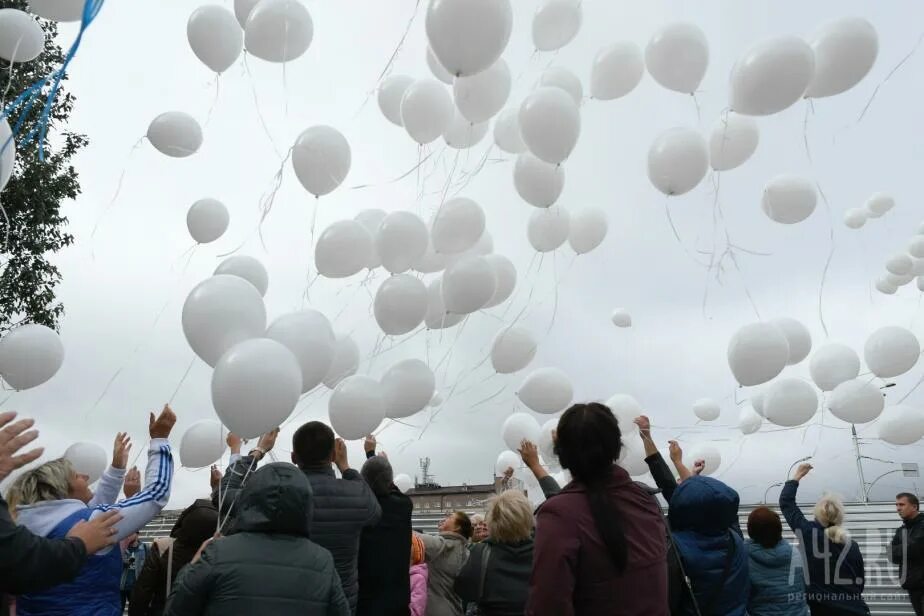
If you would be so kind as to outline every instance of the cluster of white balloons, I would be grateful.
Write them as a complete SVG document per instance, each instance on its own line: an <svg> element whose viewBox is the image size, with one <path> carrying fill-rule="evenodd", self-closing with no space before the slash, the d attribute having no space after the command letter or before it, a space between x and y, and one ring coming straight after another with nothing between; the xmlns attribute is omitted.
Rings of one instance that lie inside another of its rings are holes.
<svg viewBox="0 0 924 616"><path fill-rule="evenodd" d="M899 288L908 284L916 279L918 289L924 292L924 233L918 233L912 237L904 251L895 254L887 260L885 267L886 273L876 281L875 285L878 291L885 294L895 294Z"/></svg>
<svg viewBox="0 0 924 616"><path fill-rule="evenodd" d="M895 199L886 193L874 193L868 200L863 207L848 209L845 213L844 218L844 222L847 227L851 229L858 229L864 226L866 222L870 219L880 218L893 209L895 205Z"/></svg>

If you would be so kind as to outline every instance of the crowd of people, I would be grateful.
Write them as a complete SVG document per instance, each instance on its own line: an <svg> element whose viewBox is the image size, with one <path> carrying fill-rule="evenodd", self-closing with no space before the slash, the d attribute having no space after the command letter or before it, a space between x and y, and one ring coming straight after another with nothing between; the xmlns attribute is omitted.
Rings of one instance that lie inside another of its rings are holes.
<svg viewBox="0 0 924 616"><path fill-rule="evenodd" d="M796 504L797 488L813 468L803 463L784 486L778 502L784 519L767 506L753 509L743 530L738 523L739 495L728 484L702 474L703 461L686 468L679 445L669 443L674 474L655 446L647 417L636 418L655 487L633 480L619 464L623 428L606 405L575 404L562 415L554 435L554 452L573 480L561 487L542 465L535 444L524 440L519 451L525 466L535 475L546 499L535 511L523 491L505 490L490 500L484 518L456 510L447 516L433 535L412 528L412 501L394 485L392 467L372 436L365 440L366 459L359 471L351 467L345 445L324 422L306 422L293 436L291 462L262 463L277 441L278 430L265 434L244 456L241 439L229 434L231 461L224 473L213 466L211 498L198 500L181 513L168 539L144 545L137 534L168 502L174 469L168 437L177 418L169 407L149 419L150 444L143 488L140 471L126 469L131 443L125 434L117 435L111 464L93 491L65 458L22 471L0 500L0 594L0 614L47 615L144 615L243 614L369 616L511 616L518 615L735 616L869 615L863 595L866 574L859 546L844 528L844 506L836 496L823 495L809 520ZM924 521L916 495L902 492L895 501L902 523L887 549L917 615L924 614ZM4 412L0 416L0 480L39 459L42 449L21 452L38 436L32 421ZM797 536L796 547L783 538L783 521Z"/></svg>

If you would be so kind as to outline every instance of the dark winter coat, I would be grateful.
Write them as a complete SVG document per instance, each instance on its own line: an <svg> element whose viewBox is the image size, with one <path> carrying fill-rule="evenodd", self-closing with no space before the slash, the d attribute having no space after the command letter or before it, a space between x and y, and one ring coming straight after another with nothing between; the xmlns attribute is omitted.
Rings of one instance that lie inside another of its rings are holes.
<svg viewBox="0 0 924 616"><path fill-rule="evenodd" d="M165 613L169 616L202 615L229 616L259 614L272 614L276 616L346 616L350 614L330 553L309 539L309 522L312 505L311 489L304 475L294 466L284 463L273 463L253 473L239 496L237 519L231 535L213 541L203 552L200 560L183 568L172 590Z"/></svg>
<svg viewBox="0 0 924 616"><path fill-rule="evenodd" d="M896 531L890 546L890 561L899 566L902 588L909 590L924 590L924 515L918 514L914 519L907 521Z"/></svg>
<svg viewBox="0 0 924 616"><path fill-rule="evenodd" d="M358 616L409 616L410 591L409 570L410 565L412 501L393 485L388 494L379 497L378 501L382 511L382 517L378 524L364 529L361 536L358 563L359 598L356 612Z"/></svg>
<svg viewBox="0 0 924 616"><path fill-rule="evenodd" d="M622 514L628 545L628 565L622 574L615 569L592 515L585 485L574 480L541 506L538 513L534 557L526 613L532 616L605 615L622 616L664 616L668 613L665 527L659 507L644 488L632 481L626 471L614 465L607 486L608 493Z"/></svg>
<svg viewBox="0 0 924 616"><path fill-rule="evenodd" d="M520 616L524 614L529 591L529 582L533 561L534 542L531 538L516 544L501 543L489 538L472 547L469 557L456 579L455 590L463 601L477 603L479 616Z"/></svg>
<svg viewBox="0 0 924 616"><path fill-rule="evenodd" d="M796 498L799 482L791 479L785 483L779 501L783 515L798 539L800 550L803 556L807 577L807 597L810 604L815 603L836 609L845 616L870 614L868 608L862 597L865 583L864 561L857 543L848 539L844 544L831 542L825 533L825 527L815 520L808 521L796 503Z"/></svg>
<svg viewBox="0 0 924 616"><path fill-rule="evenodd" d="M741 536L731 529L738 512L739 494L725 484L711 477L693 476L679 484L670 499L669 516L674 543L680 555L685 571L691 582L696 602L703 616L743 616L746 612L749 589L748 557ZM685 594L682 614L695 614L692 598Z"/></svg>

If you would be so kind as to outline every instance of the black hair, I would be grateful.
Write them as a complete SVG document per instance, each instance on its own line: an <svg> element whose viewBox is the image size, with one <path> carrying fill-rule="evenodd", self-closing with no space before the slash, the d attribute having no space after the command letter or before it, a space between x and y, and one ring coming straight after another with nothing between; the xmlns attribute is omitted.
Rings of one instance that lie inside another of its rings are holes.
<svg viewBox="0 0 924 616"><path fill-rule="evenodd" d="M615 502L608 496L607 487L608 480L612 475L612 468L622 449L620 429L616 418L607 406L597 403L572 405L562 416L558 424L555 451L562 467L569 470L574 478L586 487L592 515L614 566L621 573L626 569L628 557L628 545L623 517Z"/></svg>
<svg viewBox="0 0 924 616"><path fill-rule="evenodd" d="M470 518L467 513L460 511L456 511L454 514L456 522L459 528L459 534L460 534L467 539L472 539L474 529Z"/></svg>
<svg viewBox="0 0 924 616"><path fill-rule="evenodd" d="M388 460L381 456L373 456L366 461L363 465L360 473L363 478L370 487L375 495L380 497L388 494L391 488L393 481L393 470Z"/></svg>
<svg viewBox="0 0 924 616"><path fill-rule="evenodd" d="M911 493L906 492L902 492L896 496L896 500L904 498L912 505L916 508L920 508L919 501L917 496Z"/></svg>
<svg viewBox="0 0 924 616"><path fill-rule="evenodd" d="M333 430L323 422L313 421L301 426L293 436L292 442L294 455L299 466L311 465L329 462L334 450L335 438Z"/></svg>

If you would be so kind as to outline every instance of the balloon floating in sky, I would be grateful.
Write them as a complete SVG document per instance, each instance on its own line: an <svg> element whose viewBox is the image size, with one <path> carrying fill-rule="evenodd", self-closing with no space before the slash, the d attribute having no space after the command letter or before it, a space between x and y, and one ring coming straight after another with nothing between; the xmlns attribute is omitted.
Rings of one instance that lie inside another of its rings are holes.
<svg viewBox="0 0 924 616"><path fill-rule="evenodd" d="M95 443L77 442L68 447L63 456L63 458L69 461L73 467L75 472L88 476L88 484L92 484L99 480L106 468L108 463L108 457L106 452L102 447Z"/></svg>
<svg viewBox="0 0 924 616"><path fill-rule="evenodd" d="M519 110L516 108L507 108L499 113L496 117L494 121L493 137L496 145L503 151L510 154L520 154L526 151L526 144L524 143L519 123Z"/></svg>
<svg viewBox="0 0 924 616"><path fill-rule="evenodd" d="M867 339L864 349L864 358L869 369L872 373L881 378L890 378L902 375L912 369L917 362L921 354L920 344L914 333L905 328L897 326L887 326L877 330Z"/></svg>
<svg viewBox="0 0 924 616"><path fill-rule="evenodd" d="M545 209L534 210L529 219L527 230L527 236L531 245L537 252L544 253L553 251L560 247L568 239L570 232L570 215L567 210L559 206L553 206Z"/></svg>
<svg viewBox="0 0 924 616"><path fill-rule="evenodd" d="M722 460L721 454L716 446L709 444L700 444L693 447L685 457L685 463L691 470L695 461L699 460L703 460L705 464L702 475L712 475L720 468Z"/></svg>
<svg viewBox="0 0 924 616"><path fill-rule="evenodd" d="M920 410L904 405L888 406L884 411L878 426L879 438L888 443L895 445L910 445L924 437L924 415Z"/></svg>
<svg viewBox="0 0 924 616"><path fill-rule="evenodd" d="M2 153L0 153L0 192L4 189L10 179L16 160L16 147L15 140L12 139L12 132L6 118L0 120L0 148L2 148Z"/></svg>
<svg viewBox="0 0 924 616"><path fill-rule="evenodd" d="M540 429L538 422L530 414L522 412L517 412L510 415L505 421L502 426L501 433L503 439L508 448L512 451L518 450L523 439L526 439L533 443L537 443Z"/></svg>
<svg viewBox="0 0 924 616"><path fill-rule="evenodd" d="M721 411L719 404L712 399L708 398L703 398L695 402L693 406L693 411L696 417L703 421L713 421L719 418Z"/></svg>
<svg viewBox="0 0 924 616"><path fill-rule="evenodd" d="M292 352L298 362L301 373L302 394L311 391L321 383L331 368L335 352L335 337L330 323L326 316L315 310L306 309L282 315L272 322L266 332L266 336L282 344Z"/></svg>
<svg viewBox="0 0 924 616"><path fill-rule="evenodd" d="M153 146L162 153L168 156L176 158L184 158L196 153L200 147L203 140L202 129L196 120L187 113L176 111L170 111L157 116L149 125L146 136Z"/></svg>
<svg viewBox="0 0 924 616"><path fill-rule="evenodd" d="M789 360L790 354L789 345L786 337L780 328L771 323L753 323L740 328L731 339L728 346L728 363L738 383L744 386L760 385L778 376Z"/></svg>
<svg viewBox="0 0 924 616"><path fill-rule="evenodd" d="M529 204L541 208L547 208L553 205L559 198L564 188L565 174L562 166L548 163L538 158L529 152L524 152L518 156L513 172L514 184L518 194Z"/></svg>
<svg viewBox="0 0 924 616"><path fill-rule="evenodd" d="M574 100L576 105L580 105L583 101L583 87L579 78L572 72L566 68L553 66L545 70L540 77L539 86L546 86L557 87L567 92Z"/></svg>
<svg viewBox="0 0 924 616"><path fill-rule="evenodd" d="M786 338L789 346L789 357L786 365L794 365L799 363L807 357L811 351L812 341L810 332L802 323L794 319L788 317L784 317L773 320L772 323L780 329Z"/></svg>
<svg viewBox="0 0 924 616"><path fill-rule="evenodd" d="M187 468L194 469L206 467L218 461L226 449L226 440L227 432L220 422L206 418L193 424L184 433L180 442L179 452L181 465Z"/></svg>
<svg viewBox="0 0 924 616"><path fill-rule="evenodd" d="M538 347L538 343L532 333L523 327L513 326L501 330L495 339L491 351L491 359L494 370L501 374L509 374L517 372L526 367L534 358Z"/></svg>
<svg viewBox="0 0 924 616"><path fill-rule="evenodd" d="M676 22L660 28L649 41L645 54L645 63L648 71L657 82L667 89L686 94L692 94L696 92L704 76L709 63L709 46L705 35L699 27L689 22Z"/></svg>
<svg viewBox="0 0 924 616"><path fill-rule="evenodd" d="M385 406L385 416L389 418L403 418L411 416L427 407L432 401L435 395L435 377L432 370L422 361L418 359L409 359L398 362L388 369L381 379L381 383Z"/></svg>
<svg viewBox="0 0 924 616"><path fill-rule="evenodd" d="M605 213L599 208L589 207L572 214L570 218L568 242L577 255L589 253L598 247L605 239L608 229L608 223Z"/></svg>
<svg viewBox="0 0 924 616"><path fill-rule="evenodd" d="M497 458L495 466L495 476L503 476L508 469L517 469L522 463L520 456L515 451L509 450L504 450ZM516 447L519 448L519 442Z"/></svg>
<svg viewBox="0 0 924 616"><path fill-rule="evenodd" d="M453 97L459 113L470 123L483 123L495 116L505 106L511 91L511 72L503 58L499 58L496 62L486 69L474 75L456 78L453 83Z"/></svg>
<svg viewBox="0 0 924 616"><path fill-rule="evenodd" d="M828 407L834 416L843 421L854 424L866 423L875 419L881 414L884 408L884 398L877 384L868 380L857 379L843 382L835 388L828 402Z"/></svg>
<svg viewBox="0 0 924 616"><path fill-rule="evenodd" d="M546 414L556 413L564 410L573 400L573 387L567 375L557 368L541 368L528 375L517 392L518 397L527 407L536 412Z"/></svg>
<svg viewBox="0 0 924 616"><path fill-rule="evenodd" d="M768 421L778 426L791 427L802 425L813 417L818 407L818 396L813 386L807 382L796 378L783 378L773 382L767 387L764 397L764 415Z"/></svg>
<svg viewBox="0 0 924 616"><path fill-rule="evenodd" d="M407 493L410 489L414 488L414 481L408 474L400 473L402 474L395 475L393 481L394 485L403 493Z"/></svg>
<svg viewBox="0 0 924 616"><path fill-rule="evenodd" d="M762 201L762 208L767 217L776 222L784 224L794 224L802 221L809 217L814 211L817 203L817 193L814 185L806 179L794 176L778 176L769 182L764 189Z"/></svg>
<svg viewBox="0 0 924 616"><path fill-rule="evenodd" d="M873 25L863 18L849 17L837 19L826 24L808 40L814 52L815 62L814 75L805 94L806 98L819 98L833 96L844 92L854 87L868 74L877 59L879 48L878 35Z"/></svg>
<svg viewBox="0 0 924 616"><path fill-rule="evenodd" d="M189 294L182 308L182 324L184 333L191 348L203 361L214 367L221 357L232 347L246 340L262 336L266 327L266 310L261 296L254 286L242 278L232 275L215 275L201 282Z"/></svg>
<svg viewBox="0 0 924 616"><path fill-rule="evenodd" d="M452 121L455 113L452 99L445 86L433 79L421 79L409 85L406 89L400 105L400 112L403 125L411 138L416 142L423 145L431 142L442 136Z"/></svg>
<svg viewBox="0 0 924 616"><path fill-rule="evenodd" d="M581 122L579 109L570 95L559 87L544 86L537 89L524 100L519 110L519 120L522 137L530 151L538 158L548 163L557 164L565 160L572 153L580 134Z"/></svg>
<svg viewBox="0 0 924 616"><path fill-rule="evenodd" d="M817 348L810 361L810 374L816 385L823 391L831 391L842 383L857 378L860 368L860 359L856 352L851 348L841 343L831 342Z"/></svg>
<svg viewBox="0 0 924 616"><path fill-rule="evenodd" d="M407 211L399 211L390 212L382 220L375 238L375 249L382 262L383 267L392 274L397 274L405 272L425 253L429 242L429 235L426 225L417 215Z"/></svg>
<svg viewBox="0 0 924 616"><path fill-rule="evenodd" d="M593 98L600 100L611 100L623 97L635 89L641 81L645 70L644 61L641 50L634 42L619 42L605 48L598 52L592 65L590 91Z"/></svg>
<svg viewBox="0 0 924 616"><path fill-rule="evenodd" d="M223 260L212 274L219 275L225 274L237 276L251 283L257 290L264 297L268 289L269 280L267 271L261 262L253 257L245 255L232 255Z"/></svg>
<svg viewBox="0 0 924 616"><path fill-rule="evenodd" d="M220 238L227 229L230 217L226 206L216 199L206 198L197 201L189 208L186 219L187 227L191 237L198 243L203 244L212 242Z"/></svg>
<svg viewBox="0 0 924 616"><path fill-rule="evenodd" d="M895 201L893 197L884 193L876 193L867 200L865 207L866 214L868 218L880 218L892 209L895 205Z"/></svg>
<svg viewBox="0 0 924 616"><path fill-rule="evenodd" d="M222 73L235 63L239 57L243 48L243 35L235 16L227 9L219 5L205 5L196 9L191 15L187 23L187 36L190 46L197 58L211 70L217 73Z"/></svg>
<svg viewBox="0 0 924 616"><path fill-rule="evenodd" d="M408 274L398 274L390 277L383 281L376 293L373 306L375 318L381 330L387 335L401 335L411 332L423 322L426 315L428 304L427 289L423 282Z"/></svg>
<svg viewBox="0 0 924 616"><path fill-rule="evenodd" d="M401 102L405 93L408 88L414 81L412 77L405 75L393 75L384 79L379 87L377 98L380 109L388 121L397 126L403 126L403 121L401 117L400 110Z"/></svg>
<svg viewBox="0 0 924 616"><path fill-rule="evenodd" d="M738 423L738 427L742 434L747 435L755 433L759 431L761 427L763 419L756 411L750 408L745 407L740 410Z"/></svg>
<svg viewBox="0 0 924 616"><path fill-rule="evenodd" d="M534 15L532 25L532 38L535 48L540 51L555 51L566 45L574 39L581 27L583 15L580 0L544 0Z"/></svg>
<svg viewBox="0 0 924 616"><path fill-rule="evenodd" d="M862 208L851 208L844 213L844 225L851 229L858 229L864 226L868 218L868 215L866 210Z"/></svg>
<svg viewBox="0 0 924 616"><path fill-rule="evenodd" d="M632 326L632 318L628 311L622 308L616 308L611 315L611 320L615 326L622 328L628 328Z"/></svg>
<svg viewBox="0 0 924 616"><path fill-rule="evenodd" d="M648 176L653 186L666 195L682 195L693 189L702 181L708 169L708 151L706 143L702 136L694 130L686 128L673 128L661 134L652 144L648 153Z"/></svg>
<svg viewBox="0 0 924 616"><path fill-rule="evenodd" d="M358 440L374 432L384 419L386 409L383 389L379 382L367 376L356 375L345 378L337 385L330 397L328 409L331 426L336 433L345 440Z"/></svg>
<svg viewBox="0 0 924 616"><path fill-rule="evenodd" d="M606 404L611 410L617 418L620 429L623 435L638 433L638 426L633 422L636 418L644 414L644 412L639 402L633 397L626 394L616 394L609 399Z"/></svg>
<svg viewBox="0 0 924 616"><path fill-rule="evenodd" d="M43 325L35 324L27 324L16 327L0 338L0 377L15 390L29 389L45 383L57 373L63 363L65 350L57 332Z"/></svg>
<svg viewBox="0 0 924 616"><path fill-rule="evenodd" d="M715 171L727 171L738 167L745 163L755 152L759 142L759 131L757 123L752 117L730 111L721 115L719 119L714 126L710 137L709 146L710 164Z"/></svg>
<svg viewBox="0 0 924 616"><path fill-rule="evenodd" d="M45 48L45 34L38 22L29 14L14 8L0 9L0 58L12 63L19 63L28 62L37 58Z"/></svg>
<svg viewBox="0 0 924 616"><path fill-rule="evenodd" d="M435 57L448 72L455 77L473 75L485 70L500 58L509 40L512 28L512 10L510 0L432 0L428 6L425 24L427 37Z"/></svg>
<svg viewBox="0 0 924 616"><path fill-rule="evenodd" d="M489 301L485 304L484 308L489 308L497 306L507 301L512 295L517 283L517 271L513 263L507 257L497 254L489 254L484 256L485 260L490 264L494 271L496 284L494 293Z"/></svg>
<svg viewBox="0 0 924 616"><path fill-rule="evenodd" d="M354 220L343 220L334 223L325 229L319 237L315 246L315 265L319 275L329 278L345 278L354 275L368 266L374 254L373 238L363 225Z"/></svg>
<svg viewBox="0 0 924 616"><path fill-rule="evenodd" d="M279 63L287 62L298 58L306 52L313 40L313 22L307 9L300 0L259 0L249 13L244 29L245 35L244 41L247 52L259 58L270 62Z"/></svg>
<svg viewBox="0 0 924 616"><path fill-rule="evenodd" d="M329 126L314 126L301 133L292 149L292 165L299 181L308 192L317 197L330 193L340 185L348 174L351 164L351 149L345 137L337 130Z"/></svg>
<svg viewBox="0 0 924 616"><path fill-rule="evenodd" d="M732 69L731 78L730 109L741 114L756 116L772 115L790 107L803 97L815 74L815 56L813 50L803 39L793 36L785 36L764 41L754 46L741 57Z"/></svg>

